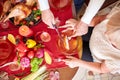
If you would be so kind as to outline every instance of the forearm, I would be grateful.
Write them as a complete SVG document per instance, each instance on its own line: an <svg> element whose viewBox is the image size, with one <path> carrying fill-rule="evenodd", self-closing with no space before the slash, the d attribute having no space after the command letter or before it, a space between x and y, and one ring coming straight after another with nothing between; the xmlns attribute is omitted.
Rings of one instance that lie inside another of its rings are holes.
<svg viewBox="0 0 120 80"><path fill-rule="evenodd" d="M105 65L104 63L93 62L89 62L81 60L80 59L79 66L82 67L83 67L95 72L104 73L110 72L109 71L109 70Z"/></svg>
<svg viewBox="0 0 120 80"><path fill-rule="evenodd" d="M48 0L38 0L38 1L40 8L41 11L49 9L49 5Z"/></svg>
<svg viewBox="0 0 120 80"><path fill-rule="evenodd" d="M86 10L82 18L81 17L81 21L82 21L87 24L91 24L90 23L92 19L97 13L98 11L101 7L105 0L90 0L90 1L87 8L86 9Z"/></svg>

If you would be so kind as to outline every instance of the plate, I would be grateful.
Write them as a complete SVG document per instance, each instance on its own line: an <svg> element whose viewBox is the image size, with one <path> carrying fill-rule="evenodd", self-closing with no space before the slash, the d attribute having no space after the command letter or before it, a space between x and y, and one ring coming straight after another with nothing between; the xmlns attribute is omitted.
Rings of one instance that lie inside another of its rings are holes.
<svg viewBox="0 0 120 80"><path fill-rule="evenodd" d="M0 39L0 66L8 62L12 61L16 54L14 52L14 46L7 40Z"/></svg>
<svg viewBox="0 0 120 80"><path fill-rule="evenodd" d="M62 54L66 56L78 54L81 50L82 48L82 44L81 39L82 41L81 37L75 37L77 38L73 38L69 40L68 41L69 49L66 48L64 42L60 42L62 41L59 39L58 40L58 46L59 50Z"/></svg>

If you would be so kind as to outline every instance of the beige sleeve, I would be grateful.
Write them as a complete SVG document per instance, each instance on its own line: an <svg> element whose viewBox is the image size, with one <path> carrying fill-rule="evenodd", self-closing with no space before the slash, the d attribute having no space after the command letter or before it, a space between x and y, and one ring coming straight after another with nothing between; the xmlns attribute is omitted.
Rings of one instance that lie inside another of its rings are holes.
<svg viewBox="0 0 120 80"><path fill-rule="evenodd" d="M111 72L111 73L115 74L116 73L120 73L120 63L119 65L120 61L119 59L113 59L115 60L112 59L110 60L105 60L105 63L107 67L108 67Z"/></svg>
<svg viewBox="0 0 120 80"><path fill-rule="evenodd" d="M85 23L89 24L94 16L96 15L98 11L101 7L102 5L105 1L106 0L90 0L90 1L87 8L86 9L86 10L82 18L81 17L81 21L83 21Z"/></svg>

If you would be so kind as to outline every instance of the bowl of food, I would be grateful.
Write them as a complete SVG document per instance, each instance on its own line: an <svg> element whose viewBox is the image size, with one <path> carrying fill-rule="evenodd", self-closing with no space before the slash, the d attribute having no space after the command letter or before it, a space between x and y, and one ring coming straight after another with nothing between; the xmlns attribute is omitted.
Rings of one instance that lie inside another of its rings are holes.
<svg viewBox="0 0 120 80"><path fill-rule="evenodd" d="M64 36L61 41L61 39L58 39L58 48L62 54L67 55L74 55L78 53L82 50L82 46L81 37L79 37L68 39L68 37L66 36Z"/></svg>

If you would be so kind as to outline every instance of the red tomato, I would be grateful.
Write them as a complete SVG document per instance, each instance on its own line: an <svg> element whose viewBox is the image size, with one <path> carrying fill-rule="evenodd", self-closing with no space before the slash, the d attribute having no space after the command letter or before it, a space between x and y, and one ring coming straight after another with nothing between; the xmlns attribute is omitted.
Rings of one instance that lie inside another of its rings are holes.
<svg viewBox="0 0 120 80"><path fill-rule="evenodd" d="M27 55L28 58L32 59L34 56L34 51L29 51Z"/></svg>
<svg viewBox="0 0 120 80"><path fill-rule="evenodd" d="M49 33L48 32L44 32L42 33L41 33L40 37L43 42L49 42L51 39L51 37Z"/></svg>
<svg viewBox="0 0 120 80"><path fill-rule="evenodd" d="M31 25L34 25L34 22L32 21L31 20L29 24Z"/></svg>
<svg viewBox="0 0 120 80"><path fill-rule="evenodd" d="M28 22L25 20L23 20L22 23L25 24Z"/></svg>
<svg viewBox="0 0 120 80"><path fill-rule="evenodd" d="M37 20L38 20L42 17L39 16L37 16Z"/></svg>
<svg viewBox="0 0 120 80"><path fill-rule="evenodd" d="M37 7L34 7L33 10L37 10Z"/></svg>

